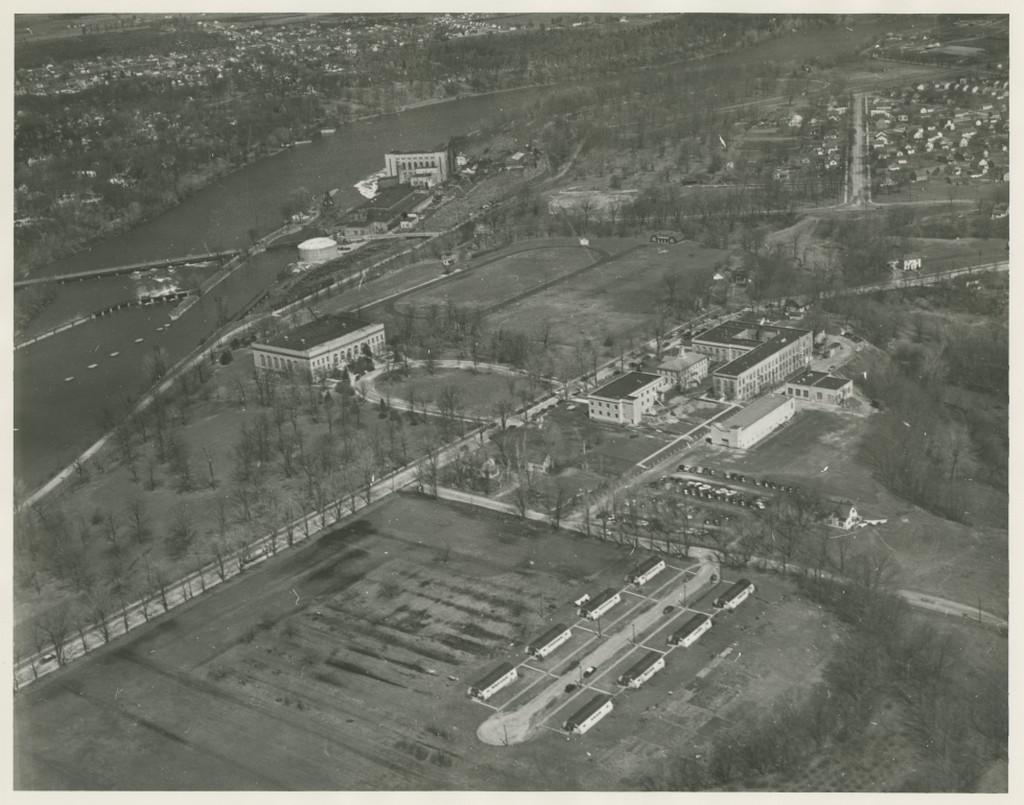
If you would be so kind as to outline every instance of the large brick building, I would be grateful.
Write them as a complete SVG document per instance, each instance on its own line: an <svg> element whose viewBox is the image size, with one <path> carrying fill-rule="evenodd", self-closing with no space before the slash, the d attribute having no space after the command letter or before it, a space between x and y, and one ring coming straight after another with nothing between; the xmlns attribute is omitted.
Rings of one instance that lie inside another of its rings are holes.
<svg viewBox="0 0 1024 805"><path fill-rule="evenodd" d="M384 324L367 322L352 316L333 315L320 318L268 340L253 343L252 350L257 371L293 372L319 378L326 376L331 370L345 366L357 359L367 350L375 356L385 347Z"/></svg>
<svg viewBox="0 0 1024 805"><path fill-rule="evenodd" d="M726 400L748 400L778 385L796 372L807 369L810 363L813 349L813 332L809 330L756 323L748 321L729 321L701 333L692 339L691 350L707 355L714 361L725 361L712 373L714 392Z"/></svg>

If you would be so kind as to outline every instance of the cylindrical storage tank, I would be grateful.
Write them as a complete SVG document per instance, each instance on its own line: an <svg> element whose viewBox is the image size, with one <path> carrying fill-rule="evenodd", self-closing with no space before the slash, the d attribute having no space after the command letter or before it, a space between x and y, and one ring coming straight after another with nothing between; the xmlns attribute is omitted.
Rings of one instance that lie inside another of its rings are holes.
<svg viewBox="0 0 1024 805"><path fill-rule="evenodd" d="M308 263L316 263L335 258L339 255L337 243L333 239L326 237L317 237L302 242L298 247L299 257L300 261Z"/></svg>

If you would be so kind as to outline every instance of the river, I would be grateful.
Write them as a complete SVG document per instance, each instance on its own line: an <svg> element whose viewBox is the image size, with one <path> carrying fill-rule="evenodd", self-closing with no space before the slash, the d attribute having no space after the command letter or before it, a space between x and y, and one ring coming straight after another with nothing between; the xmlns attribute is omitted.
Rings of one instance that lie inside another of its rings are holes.
<svg viewBox="0 0 1024 805"><path fill-rule="evenodd" d="M533 88L455 100L352 124L323 139L292 148L222 178L169 211L117 237L97 244L90 250L43 267L41 273L63 273L198 252L247 246L253 229L263 235L282 223L282 202L298 187L318 194L339 187L336 203L347 207L361 200L353 184L381 167L385 150L429 147L479 128L481 121L502 109L514 111L533 101L544 89ZM146 386L142 365L147 350L162 346L171 363L186 354L211 332L216 320L214 299L203 299L169 328L158 332L156 328L168 322L169 307L134 309L80 326L15 352L14 437L15 476L32 490L74 459L101 434L102 409L124 399L136 399ZM850 42L868 41L891 27L907 27L908 21L872 18L850 22L850 27L802 31L710 58L696 65L679 63L650 79L684 82L690 69L718 69L764 61L827 57ZM266 288L293 256L285 250L261 255L216 289L233 314ZM77 305L86 312L131 296L131 284L112 278L90 288L86 282L78 289Z"/></svg>
<svg viewBox="0 0 1024 805"><path fill-rule="evenodd" d="M249 245L252 228L263 235L282 224L282 202L299 187L317 194L339 187L336 204L346 207L363 200L352 185L382 166L385 150L427 148L478 128L482 120L499 110L521 108L537 96L536 88L458 100L355 123L308 145L296 146L225 176L172 209L118 237L99 242L89 250L42 267L38 273L62 273ZM121 400L136 400L147 385L143 365L147 353L162 347L171 363L185 355L210 333L217 323L214 296L223 296L232 314L268 287L283 267L296 258L289 250L261 254L171 324L169 306L134 308L74 328L14 353L14 475L32 490L69 463L102 434L103 407L121 408ZM132 297L132 284L120 277L61 287L60 308L85 312Z"/></svg>

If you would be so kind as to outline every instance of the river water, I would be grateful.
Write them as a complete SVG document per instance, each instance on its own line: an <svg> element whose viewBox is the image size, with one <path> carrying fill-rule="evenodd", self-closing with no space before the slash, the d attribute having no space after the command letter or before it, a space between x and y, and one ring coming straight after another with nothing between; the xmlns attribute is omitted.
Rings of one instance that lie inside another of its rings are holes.
<svg viewBox="0 0 1024 805"><path fill-rule="evenodd" d="M538 95L534 89L457 100L356 123L311 144L297 146L244 168L208 186L173 209L120 236L98 243L90 250L45 266L40 273L64 273L206 251L245 247L250 241L250 229L264 235L282 224L282 205L292 191L303 187L316 195L337 187L336 205L349 206L363 200L352 185L382 166L385 150L427 148L478 128L482 120L500 110L520 109ZM188 353L214 329L216 322L215 296L223 296L232 314L268 287L282 268L296 258L290 249L260 254L171 324L169 306L134 308L77 327L15 352L14 435L15 476L33 489L69 463L101 434L103 408L123 409L122 400L135 400L148 386L143 366L147 353L163 348L170 364ZM60 307L88 312L133 296L132 284L122 277L61 286ZM72 304L63 297L75 294Z"/></svg>
<svg viewBox="0 0 1024 805"><path fill-rule="evenodd" d="M436 104L351 125L309 145L297 146L226 176L166 213L92 249L42 268L44 273L62 273L248 245L253 228L262 236L282 223L282 203L299 187L317 194L339 187L336 203L347 207L361 200L353 184L381 167L385 150L427 148L478 128L483 120L502 109L514 112L534 100L542 90L527 89ZM15 353L14 438L15 476L32 489L66 465L101 434L102 408L139 396L147 385L142 367L147 351L163 347L171 363L188 353L215 328L215 299L204 298L167 329L156 329L169 322L170 307L138 308L85 324ZM652 74L650 79L685 82L689 69L727 69L731 66L826 57L854 42L869 42L894 24L884 18L850 21L849 26L803 31L742 48L692 66L682 63ZM216 289L233 314L264 290L294 257L288 249L259 256ZM63 299L60 304L86 313L132 296L131 284L122 278L70 286L79 297L72 305Z"/></svg>

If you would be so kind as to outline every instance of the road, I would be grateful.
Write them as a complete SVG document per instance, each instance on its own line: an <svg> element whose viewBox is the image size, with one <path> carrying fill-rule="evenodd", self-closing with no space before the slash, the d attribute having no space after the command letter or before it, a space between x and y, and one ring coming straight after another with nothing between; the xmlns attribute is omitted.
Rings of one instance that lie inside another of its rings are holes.
<svg viewBox="0 0 1024 805"><path fill-rule="evenodd" d="M871 204L871 188L868 162L866 158L867 148L867 137L865 108L866 100L864 93L855 93L852 101L853 135L848 171L848 184L847 203L857 207L863 207Z"/></svg>

